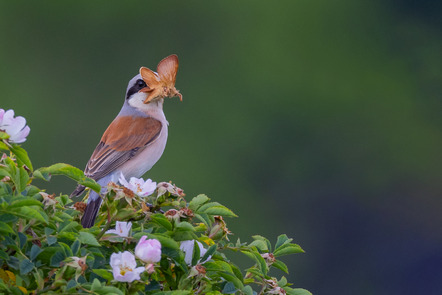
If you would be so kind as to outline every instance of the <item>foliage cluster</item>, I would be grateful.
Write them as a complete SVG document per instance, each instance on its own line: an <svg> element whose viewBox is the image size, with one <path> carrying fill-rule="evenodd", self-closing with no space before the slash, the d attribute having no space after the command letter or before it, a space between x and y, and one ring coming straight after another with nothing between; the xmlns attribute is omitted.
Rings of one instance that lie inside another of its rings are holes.
<svg viewBox="0 0 442 295"><path fill-rule="evenodd" d="M35 179L49 181L52 175L64 175L99 193L100 187L95 181L84 176L81 170L67 164L58 164L34 170L27 153L21 146L8 141L8 134L0 131L0 293L13 294L184 294L311 294L306 290L292 287L283 276L277 279L269 275L269 271L275 268L288 273L287 267L280 259L283 255L302 253L302 249L285 235L280 235L273 245L264 237L256 235L250 243L230 241L232 233L227 228L225 218L237 217L231 210L201 194L187 201L182 190L170 183L159 183L154 193L147 197L141 197L126 188L114 183L109 183L95 226L89 229L82 228L80 221L85 203L72 201L66 194L52 195L32 184ZM150 266L137 259L138 266L146 267L139 280L122 282L115 279L109 259L113 253L127 251L134 253L135 246L143 235L161 242L161 261ZM233 252L241 252L252 260L252 265L244 270L239 269L228 257ZM116 222L130 222L132 226L128 235L124 236L108 233L110 229L115 227ZM181 246L184 241L193 241L194 245L191 255L191 261L186 261L186 251Z"/></svg>

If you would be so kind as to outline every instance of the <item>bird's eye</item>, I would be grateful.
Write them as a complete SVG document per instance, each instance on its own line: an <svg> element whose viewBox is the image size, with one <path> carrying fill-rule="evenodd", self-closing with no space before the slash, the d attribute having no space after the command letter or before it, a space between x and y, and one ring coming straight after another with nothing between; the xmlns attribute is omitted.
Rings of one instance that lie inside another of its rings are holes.
<svg viewBox="0 0 442 295"><path fill-rule="evenodd" d="M141 88L146 87L147 86L145 82L142 80L140 79L136 81L138 87L139 86Z"/></svg>

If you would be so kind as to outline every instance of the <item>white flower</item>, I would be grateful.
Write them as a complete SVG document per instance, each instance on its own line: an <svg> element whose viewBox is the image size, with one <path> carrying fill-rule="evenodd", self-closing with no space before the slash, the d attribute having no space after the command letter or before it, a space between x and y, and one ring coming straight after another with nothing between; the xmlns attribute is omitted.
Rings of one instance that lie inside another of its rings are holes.
<svg viewBox="0 0 442 295"><path fill-rule="evenodd" d="M155 263L160 261L161 259L161 244L158 240L154 239L147 239L147 236L142 236L137 245L135 248L135 255L141 260L147 263Z"/></svg>
<svg viewBox="0 0 442 295"><path fill-rule="evenodd" d="M19 116L14 118L14 112L12 109L7 111L0 109L0 130L9 134L9 141L13 143L23 143L30 132L30 128L26 124L26 118Z"/></svg>
<svg viewBox="0 0 442 295"><path fill-rule="evenodd" d="M142 197L145 197L151 194L155 191L156 187L157 184L150 179L148 179L145 181L141 178L139 178L131 177L129 182L128 183L124 176L121 172L119 180L120 184L121 184L132 191L136 194Z"/></svg>
<svg viewBox="0 0 442 295"><path fill-rule="evenodd" d="M113 275L115 280L122 282L131 282L135 280L140 280L140 274L146 269L143 267L137 267L135 257L132 253L126 251L124 252L112 253L110 260L110 264L113 270Z"/></svg>
<svg viewBox="0 0 442 295"><path fill-rule="evenodd" d="M123 222L117 221L116 224L115 229L109 230L105 232L108 234L116 234L121 237L128 237L132 224L131 222Z"/></svg>
<svg viewBox="0 0 442 295"><path fill-rule="evenodd" d="M185 240L187 241L182 241L180 245L180 250L184 252L185 256L184 261L185 259L186 264L190 265L192 264L194 245L194 241L196 241L199 247L200 251L200 257L203 257L207 251L199 241L193 240ZM198 263L204 263L211 259L210 255L206 260L202 262L198 261Z"/></svg>

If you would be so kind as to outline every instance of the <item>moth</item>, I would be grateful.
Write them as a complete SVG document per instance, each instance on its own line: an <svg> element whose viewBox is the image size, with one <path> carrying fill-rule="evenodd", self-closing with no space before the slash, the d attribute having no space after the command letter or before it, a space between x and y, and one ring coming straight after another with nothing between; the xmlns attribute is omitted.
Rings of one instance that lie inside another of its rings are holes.
<svg viewBox="0 0 442 295"><path fill-rule="evenodd" d="M150 102L154 99L158 98L173 97L178 96L182 102L182 94L175 87L176 77L179 63L177 55L173 54L165 58L160 61L157 67L157 73L148 68L144 67L140 67L140 73L144 81L148 86L139 91L148 93L148 95L144 102L145 104Z"/></svg>

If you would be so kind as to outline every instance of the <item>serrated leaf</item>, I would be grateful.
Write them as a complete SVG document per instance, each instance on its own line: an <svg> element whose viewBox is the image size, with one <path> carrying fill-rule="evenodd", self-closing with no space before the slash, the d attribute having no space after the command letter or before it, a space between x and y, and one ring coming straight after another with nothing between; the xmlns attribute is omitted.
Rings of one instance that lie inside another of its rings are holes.
<svg viewBox="0 0 442 295"><path fill-rule="evenodd" d="M197 264L200 258L200 248L196 240L194 240L193 253L191 264L193 266Z"/></svg>
<svg viewBox="0 0 442 295"><path fill-rule="evenodd" d="M64 252L64 251L60 246L51 258L50 261L50 265L54 267L60 267L60 263L66 259L67 257Z"/></svg>
<svg viewBox="0 0 442 295"><path fill-rule="evenodd" d="M279 269L283 271L288 274L289 273L288 268L286 265L286 264L279 260L275 260L277 261L273 262L271 266Z"/></svg>
<svg viewBox="0 0 442 295"><path fill-rule="evenodd" d="M217 245L215 244L211 246L201 258L201 261L204 262L210 257L208 256L212 256L215 252L217 248Z"/></svg>
<svg viewBox="0 0 442 295"><path fill-rule="evenodd" d="M113 279L113 275L112 274L109 270L103 269L93 269L92 271L96 274L103 278L107 280L111 280Z"/></svg>
<svg viewBox="0 0 442 295"><path fill-rule="evenodd" d="M273 254L274 254L275 257L278 257L291 254L304 253L304 251L299 245L295 244L283 244L283 245L276 249Z"/></svg>
<svg viewBox="0 0 442 295"><path fill-rule="evenodd" d="M260 235L255 235L251 237L255 240L261 240L265 242L267 246L266 248L267 248L266 250L270 252L271 252L272 249L270 241L266 238Z"/></svg>
<svg viewBox="0 0 442 295"><path fill-rule="evenodd" d="M298 288L293 289L289 287L284 287L283 289L285 290L288 295L312 295L312 293L304 289Z"/></svg>
<svg viewBox="0 0 442 295"><path fill-rule="evenodd" d="M262 252L266 252L268 251L268 247L266 246L268 246L266 242L262 240L256 240L254 241L248 245L250 246L254 246Z"/></svg>
<svg viewBox="0 0 442 295"><path fill-rule="evenodd" d="M252 249L247 251L240 251L244 254L255 261L263 274L267 274L268 270L267 264L266 263L264 259L261 255L256 249L256 247L252 247Z"/></svg>
<svg viewBox="0 0 442 295"><path fill-rule="evenodd" d="M17 145L13 144L12 147L11 149L10 147L11 152L15 155L18 162L21 167L23 164L26 165L32 172L33 168L33 167L28 155L27 151L21 147Z"/></svg>
<svg viewBox="0 0 442 295"><path fill-rule="evenodd" d="M203 204L209 200L211 200L204 194L200 194L192 199L187 207L193 211L195 211Z"/></svg>
<svg viewBox="0 0 442 295"><path fill-rule="evenodd" d="M30 258L31 260L35 260L35 259L43 250L41 248L34 244L35 245L32 245L30 253Z"/></svg>
<svg viewBox="0 0 442 295"><path fill-rule="evenodd" d="M175 230L178 231L189 231L194 232L195 230L195 228L190 223L183 221L184 222L180 222L177 226L176 224Z"/></svg>
<svg viewBox="0 0 442 295"><path fill-rule="evenodd" d="M47 236L47 242L49 246L55 244L57 241L57 237L53 236Z"/></svg>
<svg viewBox="0 0 442 295"><path fill-rule="evenodd" d="M41 175L49 174L50 175L63 175L68 177L76 181L80 184L90 188L99 193L101 190L101 186L92 179L85 177L83 171L75 167L68 164L63 163L59 163L48 167L44 167L35 171L39 171Z"/></svg>
<svg viewBox="0 0 442 295"><path fill-rule="evenodd" d="M79 251L81 244L81 243L78 239L74 241L71 246L71 249L74 256L77 256L78 254L77 252Z"/></svg>
<svg viewBox="0 0 442 295"><path fill-rule="evenodd" d="M154 224L155 223L169 231L173 230L173 226L171 222L162 214L154 214L151 216L151 220Z"/></svg>
<svg viewBox="0 0 442 295"><path fill-rule="evenodd" d="M283 287L287 285L287 283L288 283L286 278L283 276L277 283L279 287Z"/></svg>
<svg viewBox="0 0 442 295"><path fill-rule="evenodd" d="M18 207L16 208L9 208L9 209L6 213L12 214L17 216L18 217L28 220L35 219L43 223L47 224L47 222L43 216L44 212L42 211L38 211L32 207ZM0 214L1 212L5 210L0 210Z"/></svg>
<svg viewBox="0 0 442 295"><path fill-rule="evenodd" d="M223 294L234 294L237 290L237 288L235 286L232 282L227 282L224 287L222 291Z"/></svg>
<svg viewBox="0 0 442 295"><path fill-rule="evenodd" d="M52 234L55 230L51 228L47 227L44 228L45 234L47 236L48 236Z"/></svg>
<svg viewBox="0 0 442 295"><path fill-rule="evenodd" d="M44 172L37 170L36 169L33 173L33 176L40 179L47 181L50 181L51 177L51 176L48 172Z"/></svg>
<svg viewBox="0 0 442 295"><path fill-rule="evenodd" d="M21 275L25 275L31 271L34 267L34 263L27 259L23 259L20 263L19 268L20 266L20 273Z"/></svg>
<svg viewBox="0 0 442 295"><path fill-rule="evenodd" d="M14 231L7 223L0 221L0 232L4 234L13 233L14 233Z"/></svg>
<svg viewBox="0 0 442 295"><path fill-rule="evenodd" d="M211 207L216 206L223 206L220 203L216 202L208 202L210 203L206 203L199 207L196 211L198 213L206 212L204 211Z"/></svg>
<svg viewBox="0 0 442 295"><path fill-rule="evenodd" d="M254 295L252 287L247 285L247 286L244 287L241 291L246 295Z"/></svg>
<svg viewBox="0 0 442 295"><path fill-rule="evenodd" d="M156 292L153 294L170 295L187 295L192 294L191 291L177 290L175 291L164 291Z"/></svg>
<svg viewBox="0 0 442 295"><path fill-rule="evenodd" d="M218 272L219 275L228 281L233 283L234 284L236 288L241 289L245 286L243 284L233 273L229 272Z"/></svg>
<svg viewBox="0 0 442 295"><path fill-rule="evenodd" d="M210 228L212 223L208 215L204 213L195 213L195 218L199 219L200 221L204 223L206 227Z"/></svg>
<svg viewBox="0 0 442 295"><path fill-rule="evenodd" d="M100 246L100 245L96 239L91 233L82 231L83 232L79 232L79 240L81 243L93 246Z"/></svg>
<svg viewBox="0 0 442 295"><path fill-rule="evenodd" d="M68 290L76 287L78 283L73 279L71 279L71 280L67 282L66 286L66 290Z"/></svg>
<svg viewBox="0 0 442 295"><path fill-rule="evenodd" d="M290 239L286 236L288 235L283 234L279 236L278 235L277 241L275 245L275 249L277 249L284 244L289 243L294 239Z"/></svg>
<svg viewBox="0 0 442 295"><path fill-rule="evenodd" d="M220 205L215 205L217 206L212 206L208 208L204 211L203 212L210 215L219 215L225 217L236 217L238 216L231 211L231 210L224 206Z"/></svg>
<svg viewBox="0 0 442 295"><path fill-rule="evenodd" d="M9 208L14 208L26 206L37 206L41 207L42 205L43 204L39 201L32 198L25 198L27 199L23 199L12 202L9 206Z"/></svg>
<svg viewBox="0 0 442 295"><path fill-rule="evenodd" d="M24 249L23 248L27 241L27 236L24 234L20 232L18 232L19 242L20 249Z"/></svg>
<svg viewBox="0 0 442 295"><path fill-rule="evenodd" d="M94 279L91 286L91 291L93 291L98 290L101 286L101 284L99 280L98 279Z"/></svg>

